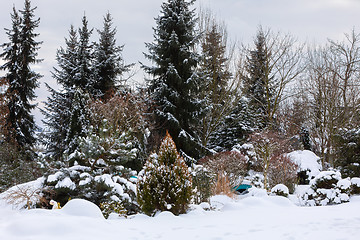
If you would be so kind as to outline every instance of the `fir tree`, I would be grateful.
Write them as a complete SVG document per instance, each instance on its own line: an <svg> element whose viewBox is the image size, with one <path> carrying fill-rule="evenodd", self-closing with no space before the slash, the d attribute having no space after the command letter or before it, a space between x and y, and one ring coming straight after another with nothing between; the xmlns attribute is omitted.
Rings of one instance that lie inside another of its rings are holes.
<svg viewBox="0 0 360 240"><path fill-rule="evenodd" d="M224 116L224 119L218 130L210 137L209 142L209 147L213 149L218 152L229 150L232 150L233 147L238 144L242 144L246 141L248 136L254 131L259 124L259 120L253 115L249 109L249 104L246 98L241 98L228 114Z"/></svg>
<svg viewBox="0 0 360 240"><path fill-rule="evenodd" d="M342 129L339 132L336 136L336 141L337 145L336 152L336 159L334 163L335 167L339 168L343 177L360 177L360 128L355 128L350 130Z"/></svg>
<svg viewBox="0 0 360 240"><path fill-rule="evenodd" d="M188 8L196 1L174 0L170 0L162 4L162 15L156 18L157 27L154 30L154 42L146 44L150 54L145 54L146 58L150 59L156 65L151 67L147 66L142 67L154 78L149 81L149 91L156 106L157 106L154 112L157 124L160 129L160 134L164 134L165 130L168 129L182 153L195 158L199 157L201 148L192 128L197 119L196 118L199 110L198 89L198 81L195 71L198 61L198 57L194 50L194 46L197 40L198 36L195 31L196 20L194 11Z"/></svg>
<svg viewBox="0 0 360 240"><path fill-rule="evenodd" d="M65 140L69 124L71 101L68 92L59 90L59 91L52 88L46 84L47 87L50 94L44 108L41 111L45 118L43 122L46 127L44 132L42 135L42 143L45 145L47 150L46 153L53 157L56 160L60 160L63 154L67 147Z"/></svg>
<svg viewBox="0 0 360 240"><path fill-rule="evenodd" d="M161 144L158 154L152 154L149 158L144 167L144 170L139 175L139 179L137 187L138 191L138 201L144 213L148 215L153 215L158 211L170 211L176 215L186 212L191 199L192 191L192 182L190 174L184 161L180 156L176 149L176 146L168 132Z"/></svg>
<svg viewBox="0 0 360 240"><path fill-rule="evenodd" d="M41 43L34 40L39 34L34 32L39 25L40 19L34 19L34 12L36 8L32 8L29 0L25 0L24 10L20 10L21 18L14 8L12 16L12 29L7 31L10 42L3 45L6 51L0 55L7 62L0 69L9 71L6 77L9 81L9 87L8 89L10 98L8 103L9 113L7 123L10 138L14 139L19 146L28 149L32 147L35 141L34 134L36 127L33 115L30 114L36 105L29 103L36 98L35 90L38 86L38 81L41 75L31 70L30 66L40 62L41 60L37 59L37 52Z"/></svg>
<svg viewBox="0 0 360 240"><path fill-rule="evenodd" d="M74 88L78 87L83 90L87 91L89 93L93 92L95 82L94 78L93 69L94 71L93 64L93 46L90 42L90 37L93 30L88 28L88 22L85 14L82 19L82 27L78 31L79 35L79 39L77 47L77 61L78 65L76 69Z"/></svg>
<svg viewBox="0 0 360 240"><path fill-rule="evenodd" d="M42 111L45 117L44 124L46 127L43 138L43 142L47 149L47 153L49 154L57 160L61 159L62 155L67 148L67 142L65 142L70 122L71 103L74 95L73 87L75 86L78 70L78 60L77 55L78 43L77 32L72 25L69 31L69 38L65 40L66 46L65 48L61 47L57 52L56 57L58 67L54 67L54 70L52 74L53 78L62 86L62 89L56 90L48 86L51 95L45 103L45 107Z"/></svg>
<svg viewBox="0 0 360 240"><path fill-rule="evenodd" d="M45 109L43 112L45 116L45 124L48 128L45 134L45 143L48 149L48 153L59 161L63 153L71 154L77 149L79 137L85 137L86 135L83 128L89 126L89 121L88 115L84 116L81 114L87 114L89 99L88 93L93 92L94 81L93 66L93 49L90 43L90 38L92 31L88 29L88 22L85 15L82 19L82 26L77 32L72 25L69 31L69 38L65 39L66 47L58 49L56 59L59 67L54 68L53 76L62 87L59 92L49 87L51 95L45 105Z"/></svg>
<svg viewBox="0 0 360 240"><path fill-rule="evenodd" d="M68 160L70 165L73 165L77 158L75 159L70 156L79 152L79 142L81 137L86 137L89 132L88 132L90 125L91 114L89 110L90 97L88 93L79 88L79 87L75 89L73 98L72 99L69 119L69 123L65 140L64 141L67 146L66 153L69 157ZM80 164L84 164L83 162L79 162Z"/></svg>
<svg viewBox="0 0 360 240"><path fill-rule="evenodd" d="M78 48L79 42L77 32L72 24L69 31L69 38L65 40L66 48L61 47L57 52L56 57L58 68L54 67L54 71L52 75L54 79L56 79L58 84L62 85L64 89L69 89L75 86L78 86L76 79L78 71L79 62L78 57Z"/></svg>
<svg viewBox="0 0 360 240"><path fill-rule="evenodd" d="M208 147L217 143L210 143L209 141L217 132L224 123L225 116L230 113L233 106L233 99L236 98L234 91L230 88L232 75L228 68L229 60L226 54L226 39L224 31L221 26L214 22L205 30L204 36L201 41L202 56L199 66L199 73L201 80L201 90L200 94L202 101L202 112L198 126L199 133L203 145Z"/></svg>
<svg viewBox="0 0 360 240"><path fill-rule="evenodd" d="M248 74L243 78L244 84L243 94L249 99L249 103L251 110L260 117L262 121L262 126L259 127L267 127L272 119L268 119L269 109L273 103L272 102L272 79L269 79L268 54L269 54L266 49L266 39L264 31L260 28L258 32L254 41L255 46L254 50L249 51L249 55L247 59L246 69Z"/></svg>
<svg viewBox="0 0 360 240"><path fill-rule="evenodd" d="M116 28L112 28L113 20L109 12L104 18L103 29L98 31L100 37L99 42L95 46L95 57L94 61L95 75L94 91L93 95L98 96L104 99L110 94L116 91L120 84L119 76L122 76L126 72L128 72L130 68L133 64L125 65L124 61L122 57L122 53L124 45L120 46L117 46L115 36L117 32Z"/></svg>

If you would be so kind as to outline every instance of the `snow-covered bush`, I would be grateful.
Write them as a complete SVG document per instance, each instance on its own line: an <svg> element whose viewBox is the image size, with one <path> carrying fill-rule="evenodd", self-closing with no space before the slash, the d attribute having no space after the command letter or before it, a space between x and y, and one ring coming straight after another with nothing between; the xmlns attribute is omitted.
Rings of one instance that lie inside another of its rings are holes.
<svg viewBox="0 0 360 240"><path fill-rule="evenodd" d="M138 169L143 163L137 159L139 159L139 144L136 138L132 137L131 130L125 132L121 132L117 129L111 127L105 118L102 125L95 131L92 127L87 137L79 137L78 142L79 147L76 152L72 153L68 158L68 162L80 162L94 169L104 168L109 173L115 172L118 166L130 167L133 169Z"/></svg>
<svg viewBox="0 0 360 240"><path fill-rule="evenodd" d="M340 190L342 194L343 193L350 195L351 193L351 183L350 179L340 179L337 183L336 188Z"/></svg>
<svg viewBox="0 0 360 240"><path fill-rule="evenodd" d="M336 187L339 180L341 180L341 176L340 172L332 171L322 171L310 182L312 186L316 187L317 189L320 188L329 189L334 188Z"/></svg>
<svg viewBox="0 0 360 240"><path fill-rule="evenodd" d="M320 163L320 157L319 157L314 153L308 150L297 150L299 151L294 151L287 154L287 155L291 160L293 162L299 166L298 170L299 184L309 184L310 180L314 178L315 176L319 174L322 169L322 167Z"/></svg>
<svg viewBox="0 0 360 240"><path fill-rule="evenodd" d="M351 179L351 194L360 194L360 179L359 177L355 177Z"/></svg>
<svg viewBox="0 0 360 240"><path fill-rule="evenodd" d="M271 190L271 194L279 196L288 197L289 193L289 191L288 187L283 184L278 184L274 186Z"/></svg>
<svg viewBox="0 0 360 240"><path fill-rule="evenodd" d="M203 202L208 202L210 198L212 195L212 191L215 180L215 175L209 171L204 167L201 165L195 165L191 172L194 191L193 198L195 204L199 204Z"/></svg>
<svg viewBox="0 0 360 240"><path fill-rule="evenodd" d="M304 192L300 199L303 205L310 206L321 206L334 204L338 204L349 201L349 197L351 182L347 179L341 179L341 175L339 172L331 171L323 171L314 178L311 182L310 188Z"/></svg>
<svg viewBox="0 0 360 240"><path fill-rule="evenodd" d="M136 172L124 168L116 173L110 174L92 171L90 167L78 166L69 167L57 171L52 174L46 176L43 193L48 202L52 199L58 202L63 206L69 199L78 198L89 200L99 206L102 203L112 201L121 203L126 209L129 215L138 211L136 200L136 179L131 178L132 175L136 175Z"/></svg>
<svg viewBox="0 0 360 240"><path fill-rule="evenodd" d="M139 174L137 186L138 198L138 202L143 212L148 215L153 215L158 211L170 211L176 215L183 213L185 213L189 206L192 195L192 181L191 176L185 163L177 151L176 146L168 132L161 144L158 154L151 154L145 165L143 170Z"/></svg>
<svg viewBox="0 0 360 240"><path fill-rule="evenodd" d="M127 212L127 211L121 202L120 202L112 200L111 201L100 203L100 206L99 206L103 214L106 219L108 218L110 214L114 213L120 216L126 216Z"/></svg>

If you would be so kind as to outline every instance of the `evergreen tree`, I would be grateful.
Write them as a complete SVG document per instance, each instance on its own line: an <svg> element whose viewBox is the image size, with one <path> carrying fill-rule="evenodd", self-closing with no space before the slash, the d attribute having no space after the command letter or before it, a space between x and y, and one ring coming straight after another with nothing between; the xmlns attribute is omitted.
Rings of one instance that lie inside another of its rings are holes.
<svg viewBox="0 0 360 240"><path fill-rule="evenodd" d="M184 161L180 156L176 149L176 146L168 132L161 144L158 154L152 154L149 158L144 167L144 170L139 175L139 180L137 184L138 194L138 201L144 213L148 215L154 215L158 211L170 211L176 215L186 212L191 199L192 191L192 182L190 174Z"/></svg>
<svg viewBox="0 0 360 240"><path fill-rule="evenodd" d="M266 47L266 37L264 32L261 27L258 32L254 41L255 49L249 51L249 55L247 59L246 69L248 74L243 78L244 86L243 92L245 96L249 99L249 103L251 110L260 117L262 122L262 127L268 126L272 119L268 119L269 109L273 103L272 102L272 79L269 79L270 74L268 64L268 54Z"/></svg>
<svg viewBox="0 0 360 240"><path fill-rule="evenodd" d="M146 44L150 54L145 54L146 57L155 63L155 66L142 66L154 79L149 80L149 91L155 104L156 108L154 112L156 121L161 135L168 129L181 152L186 155L197 158L200 156L201 148L198 140L194 133L192 127L196 121L199 108L198 91L197 87L198 79L195 73L195 69L199 58L193 49L198 37L195 31L196 20L194 11L188 8L196 1L174 0L169 0L162 4L162 15L156 18L157 27L154 30L154 42Z"/></svg>
<svg viewBox="0 0 360 240"><path fill-rule="evenodd" d="M75 86L78 86L76 78L77 78L79 62L78 55L78 48L79 42L77 32L72 24L69 31L69 38L65 40L66 48L61 47L57 52L56 57L58 68L54 67L54 71L52 75L54 79L56 79L58 84L62 85L63 89L69 89Z"/></svg>
<svg viewBox="0 0 360 240"><path fill-rule="evenodd" d="M99 96L102 98L107 98L106 94L107 95L111 94L111 92L115 92L119 86L120 82L119 76L123 75L126 71L127 73L132 65L125 65L124 61L121 54L123 50L124 45L120 46L117 46L115 36L117 32L116 28L112 28L113 20L109 12L104 18L103 29L98 31L100 37L99 42L95 46L95 57L94 61L95 75L95 82L93 87L94 89L93 96Z"/></svg>
<svg viewBox="0 0 360 240"><path fill-rule="evenodd" d="M44 132L42 135L42 142L47 148L46 152L57 160L61 159L62 155L67 147L65 140L66 136L69 125L70 109L71 103L68 92L59 90L60 91L55 90L46 84L47 87L50 94L44 108L41 111L45 118L43 122L46 127Z"/></svg>
<svg viewBox="0 0 360 240"><path fill-rule="evenodd" d="M77 65L75 77L74 88L78 87L83 90L87 91L88 93L92 93L94 89L94 85L95 83L93 71L94 70L93 63L94 54L93 53L93 46L90 42L90 37L93 30L88 28L88 22L85 14L82 19L82 27L78 31L79 35L79 39L77 47L76 56L78 65Z"/></svg>
<svg viewBox="0 0 360 240"><path fill-rule="evenodd" d="M58 68L54 67L53 77L63 88L59 90L56 90L48 86L51 95L45 103L45 109L41 111L45 117L44 124L46 127L43 142L47 149L47 153L51 155L56 160L60 160L67 147L68 142L65 142L70 122L71 103L74 95L73 87L75 86L78 70L78 60L77 55L78 43L77 32L72 25L69 31L69 38L65 40L66 48L61 47L57 52L56 58L58 66Z"/></svg>
<svg viewBox="0 0 360 240"><path fill-rule="evenodd" d="M11 98L9 86L10 86L10 82L16 83L18 78L20 64L19 66L20 58L19 60L20 42L20 27L21 21L20 17L14 6L11 16L12 22L12 29L6 29L10 42L4 44L0 46L6 50L0 55L3 60L7 61L0 68L2 70L7 70L6 77L1 78L1 89L4 93L0 96L2 97L1 106L2 110L1 114L3 118L1 122L2 126L2 134L6 141L15 140L10 138L15 134L10 121L9 120L9 101Z"/></svg>
<svg viewBox="0 0 360 240"><path fill-rule="evenodd" d="M226 56L226 39L224 30L221 26L214 22L209 26L207 26L203 37L201 40L201 47L202 51L201 60L199 66L199 75L201 79L201 91L200 95L202 100L202 108L200 120L197 128L203 145L208 147L217 143L208 141L220 130L220 127L224 124L225 116L228 115L233 107L234 98L236 98L236 94L231 88L232 75L229 69L229 63L230 59Z"/></svg>
<svg viewBox="0 0 360 240"><path fill-rule="evenodd" d="M74 162L78 160L78 158L74 159L71 155L75 155L79 152L79 142L81 137L85 138L88 134L90 125L91 114L89 110L90 97L88 93L85 92L79 87L75 89L71 104L69 122L66 137L64 141L67 146L65 153L69 156L67 160L68 160L70 165L74 165ZM83 162L77 162L83 165Z"/></svg>
<svg viewBox="0 0 360 240"><path fill-rule="evenodd" d="M36 8L32 8L29 0L25 0L24 10L20 10L21 18L14 8L12 16L12 29L7 31L10 42L3 45L6 51L0 55L7 62L0 69L9 71L6 77L9 81L9 87L8 89L10 98L8 103L9 113L7 123L10 138L14 139L19 146L28 149L32 147L35 141L34 134L36 127L33 115L30 114L36 105L29 103L35 99L35 90L38 86L38 81L41 75L31 70L30 66L40 62L41 60L37 59L37 50L39 50L39 46L42 42L34 41L38 34L33 31L39 26L40 19L34 19L34 12Z"/></svg>
<svg viewBox="0 0 360 240"><path fill-rule="evenodd" d="M340 130L336 137L337 148L336 149L336 159L334 163L335 167L339 168L343 177L360 177L360 129L356 127L355 129L347 130L344 129Z"/></svg>
<svg viewBox="0 0 360 240"><path fill-rule="evenodd" d="M69 31L69 38L65 39L66 47L58 49L56 59L59 67L54 68L53 76L62 87L59 92L49 87L51 95L45 105L45 109L43 112L45 116L45 124L48 128L45 134L45 139L49 154L59 161L64 151L68 154L73 153L78 146L78 138L86 136L83 128L89 126L89 119L87 115L89 99L88 93L93 92L94 81L93 66L93 48L90 42L90 36L93 31L88 29L88 22L85 15L82 19L82 27L76 31L72 25Z"/></svg>
<svg viewBox="0 0 360 240"><path fill-rule="evenodd" d="M228 114L224 116L224 119L218 130L209 138L210 145L208 146L218 152L232 150L233 147L238 144L242 144L246 141L248 136L254 131L259 124L259 120L255 117L249 109L249 104L246 98L241 98Z"/></svg>

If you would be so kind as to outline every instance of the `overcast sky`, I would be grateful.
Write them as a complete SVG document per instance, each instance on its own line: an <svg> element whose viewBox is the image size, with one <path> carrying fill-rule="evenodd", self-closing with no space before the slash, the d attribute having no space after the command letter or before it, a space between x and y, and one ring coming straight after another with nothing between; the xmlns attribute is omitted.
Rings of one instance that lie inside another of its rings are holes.
<svg viewBox="0 0 360 240"><path fill-rule="evenodd" d="M344 33L349 32L354 28L360 33L360 0L198 0L194 6L198 9L200 5L204 8L209 8L222 20L227 24L230 37L243 43L247 44L251 42L259 24L274 30L292 34L301 41L313 42L321 44L325 43L328 38L335 40L342 40ZM49 73L56 64L55 57L56 51L60 46L64 46L64 37L68 37L68 31L71 24L78 28L81 24L81 19L85 12L89 22L89 27L102 28L103 17L108 10L112 15L118 32L117 37L118 44L125 44L123 56L127 63L136 63L144 60L142 52L147 52L144 42L151 42L153 38L153 32L152 28L155 24L154 17L159 15L161 4L164 0L32 0L32 6L38 6L35 15L41 19L40 26L36 31L41 34L37 40L44 41L39 52L39 57L45 60L37 66L36 70L45 76L41 80L41 88L37 90L38 101L45 101L48 94L45 88L44 81L56 88L56 84ZM24 0L0 0L0 44L8 41L4 28L11 28L10 13L14 4L17 9L22 9ZM134 80L139 81L144 77L141 72L136 75ZM37 110L35 113L38 124L41 117ZM97 40L97 34L93 34L93 41Z"/></svg>

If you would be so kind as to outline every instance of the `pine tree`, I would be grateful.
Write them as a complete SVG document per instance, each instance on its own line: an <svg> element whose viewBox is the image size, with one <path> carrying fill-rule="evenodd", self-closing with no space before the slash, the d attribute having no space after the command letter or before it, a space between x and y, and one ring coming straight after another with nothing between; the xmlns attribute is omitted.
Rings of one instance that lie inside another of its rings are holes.
<svg viewBox="0 0 360 240"><path fill-rule="evenodd" d="M73 86L75 86L78 70L78 60L77 55L78 43L77 32L72 25L69 31L69 38L65 40L66 48L60 48L57 52L56 57L58 68L54 67L54 71L52 74L53 78L62 86L62 89L56 90L48 86L51 95L45 103L45 107L42 111L45 118L43 121L46 127L43 139L43 143L47 148L47 154L55 158L55 160L60 160L64 152L67 148L67 142L65 142L70 122L71 103L74 96Z"/></svg>
<svg viewBox="0 0 360 240"><path fill-rule="evenodd" d="M247 60L246 68L248 75L243 77L244 87L243 92L245 96L249 99L249 104L251 109L260 117L262 121L262 126L259 127L267 127L272 119L268 119L269 112L269 108L271 108L272 102L272 79L269 79L269 74L270 76L268 65L268 53L266 49L266 40L264 31L260 28L258 32L254 41L255 49L250 51Z"/></svg>
<svg viewBox="0 0 360 240"><path fill-rule="evenodd" d="M134 64L125 65L124 61L122 57L122 53L124 45L117 46L115 36L117 32L115 28L112 27L113 19L108 12L104 18L103 29L98 31L100 37L99 42L95 46L95 57L94 62L95 82L93 87L94 91L93 95L98 96L104 99L113 92L115 92L121 83L119 77L130 70L130 67Z"/></svg>
<svg viewBox="0 0 360 240"><path fill-rule="evenodd" d="M79 42L77 32L72 24L69 31L69 38L65 40L66 48L61 47L57 52L56 57L58 68L54 67L54 71L52 74L53 78L56 79L58 84L62 85L64 89L69 89L75 86L78 86L76 79L78 71L79 62L78 57L78 48Z"/></svg>
<svg viewBox="0 0 360 240"><path fill-rule="evenodd" d="M249 104L246 98L242 98L237 101L237 103L232 109L229 114L224 116L224 120L220 126L218 131L214 132L214 134L210 137L209 142L210 142L209 147L213 149L218 152L232 150L235 145L244 143L249 135L256 130L256 129L260 124L258 119L254 116L249 108Z"/></svg>
<svg viewBox="0 0 360 240"><path fill-rule="evenodd" d="M341 173L344 178L349 177L360 177L360 128L355 128L350 130L341 129L336 136L336 141L337 145L336 152L336 159L334 163L336 168L340 169Z"/></svg>
<svg viewBox="0 0 360 240"><path fill-rule="evenodd" d="M236 94L231 88L232 75L229 69L229 63L230 59L227 57L226 36L225 29L212 20L209 26L206 27L204 35L201 41L202 56L199 66L199 73L201 80L200 86L201 86L200 94L202 101L202 114L197 128L203 145L208 147L217 143L209 142L209 141L217 132L224 123L225 118L231 111ZM204 24L209 24L209 17L204 19L207 20Z"/></svg>
<svg viewBox="0 0 360 240"><path fill-rule="evenodd" d="M69 38L65 39L66 47L58 49L56 59L59 67L54 68L53 76L61 86L61 89L57 91L49 87L51 95L45 105L45 110L43 111L45 118L44 122L48 129L45 135L45 143L47 147L47 152L56 160L60 160L64 152L68 155L72 153L77 149L79 137L86 137L83 127L85 128L89 125L87 116L89 99L88 93L92 93L94 84L93 63L93 48L90 42L90 38L92 31L88 29L88 22L85 15L82 19L82 26L77 32L72 25L69 31Z"/></svg>
<svg viewBox="0 0 360 240"><path fill-rule="evenodd" d="M0 68L3 70L8 70L9 72L6 77L9 81L9 90L10 97L8 105L9 111L9 116L7 120L7 124L10 138L14 139L19 146L28 149L32 147L35 141L34 134L36 127L33 115L30 114L36 105L29 103L36 98L35 90L38 86L38 81L41 77L41 75L31 70L30 66L40 62L41 60L37 59L37 50L39 50L39 46L42 42L34 41L38 34L33 31L39 26L40 19L34 19L34 12L36 8L32 8L29 0L25 0L24 10L20 10L21 18L14 8L12 16L12 30L7 30L7 35L9 36L10 42L3 45L6 51L0 55L7 62Z"/></svg>
<svg viewBox="0 0 360 240"><path fill-rule="evenodd" d="M79 142L81 137L86 137L89 132L88 132L90 125L91 114L89 110L90 97L88 93L85 92L79 87L75 89L71 104L69 122L66 137L64 141L67 146L65 153L69 156L67 160L68 160L70 165L73 165L76 160L70 156L79 152ZM83 162L79 162L80 164L84 164Z"/></svg>
<svg viewBox="0 0 360 240"><path fill-rule="evenodd" d="M158 154L152 154L149 158L144 167L144 170L139 175L139 179L137 187L138 191L138 201L144 213L148 215L153 215L158 211L170 211L176 215L186 212L191 199L192 191L192 182L190 174L184 161L180 156L176 149L176 146L168 132L161 144Z"/></svg>
<svg viewBox="0 0 360 240"><path fill-rule="evenodd" d="M20 27L21 21L20 17L14 6L11 16L12 22L12 29L6 29L10 42L4 44L0 46L6 50L0 55L0 57L6 61L5 64L0 67L1 70L7 70L6 77L2 77L2 83L1 88L4 93L2 96L2 109L5 109L2 112L2 117L5 117L2 120L2 134L4 134L4 138L9 142L14 135L15 133L9 120L9 100L11 99L9 85L10 87L10 83L16 83L18 78L20 64L19 66L20 58L19 60L20 42Z"/></svg>
<svg viewBox="0 0 360 240"><path fill-rule="evenodd" d="M69 124L71 101L68 92L59 90L59 91L52 88L46 84L50 95L45 103L45 108L40 110L44 116L43 122L46 127L44 132L42 135L42 142L46 147L47 150L46 153L53 157L56 160L60 160L63 154L67 147L65 140Z"/></svg>
<svg viewBox="0 0 360 240"><path fill-rule="evenodd" d="M76 70L74 86L75 88L78 87L83 90L87 91L89 93L93 92L95 82L94 78L93 69L94 71L93 64L93 60L94 56L93 51L93 46L90 42L90 38L93 30L88 28L88 22L85 14L82 19L82 27L78 31L79 35L79 39L77 47L77 61L78 65Z"/></svg>
<svg viewBox="0 0 360 240"><path fill-rule="evenodd" d="M145 54L145 57L155 63L155 66L143 66L146 72L154 78L149 81L149 91L156 106L154 113L157 124L160 129L160 134L163 135L166 129L170 132L182 153L192 157L198 158L200 154L201 148L198 140L194 133L192 127L196 120L199 108L198 91L197 87L198 81L195 71L198 61L198 57L194 50L194 46L197 40L198 36L195 31L196 20L194 11L188 8L196 1L174 0L168 0L168 2L162 4L162 15L156 18L157 27L154 30L154 42L146 44L150 54Z"/></svg>

